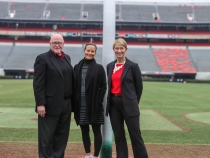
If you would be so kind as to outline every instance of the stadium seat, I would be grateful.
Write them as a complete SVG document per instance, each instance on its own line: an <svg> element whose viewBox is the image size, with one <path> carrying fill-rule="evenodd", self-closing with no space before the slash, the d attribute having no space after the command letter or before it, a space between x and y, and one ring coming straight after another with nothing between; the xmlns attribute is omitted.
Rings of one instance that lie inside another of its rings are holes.
<svg viewBox="0 0 210 158"><path fill-rule="evenodd" d="M187 51L186 49L174 48L167 48L165 49L153 49L153 52L156 60L158 64L162 69L161 71L163 72L167 72L184 73L182 72L188 73L192 73L196 72L196 71L191 62Z"/></svg>

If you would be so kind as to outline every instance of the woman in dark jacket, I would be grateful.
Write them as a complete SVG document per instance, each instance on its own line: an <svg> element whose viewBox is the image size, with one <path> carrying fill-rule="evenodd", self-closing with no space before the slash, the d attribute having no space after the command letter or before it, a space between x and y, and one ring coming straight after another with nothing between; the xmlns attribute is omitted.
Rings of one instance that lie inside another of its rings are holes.
<svg viewBox="0 0 210 158"><path fill-rule="evenodd" d="M85 45L84 52L84 58L74 67L76 78L76 85L77 89L76 96L77 103L75 108L74 106L74 115L77 125L81 125L80 126L82 133L82 137L85 150L87 158L92 158L91 151L91 143L89 133L89 126L91 124L94 135L94 157L98 157L102 143L101 126L104 122L104 116L103 101L105 93L107 88L106 83L106 75L104 69L102 65L97 64L94 58L96 54L97 47L94 43L89 43Z"/></svg>
<svg viewBox="0 0 210 158"><path fill-rule="evenodd" d="M126 58L127 44L124 39L119 38L114 42L113 47L114 52L117 60L111 62L107 66L108 92L108 98L107 102L106 115L109 114L113 131L114 133L116 146L117 158L128 158L128 152L127 143L125 135L124 123L126 123L132 146L134 158L148 158L148 154L141 135L139 120L140 118L139 103L142 93L143 87L140 68L139 68L138 64Z"/></svg>

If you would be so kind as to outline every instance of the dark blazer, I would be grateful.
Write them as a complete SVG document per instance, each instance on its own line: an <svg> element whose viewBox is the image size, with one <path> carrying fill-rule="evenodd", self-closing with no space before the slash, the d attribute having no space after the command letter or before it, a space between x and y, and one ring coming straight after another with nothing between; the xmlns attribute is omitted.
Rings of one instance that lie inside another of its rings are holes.
<svg viewBox="0 0 210 158"><path fill-rule="evenodd" d="M64 78L60 67L55 56L52 53L50 49L48 52L38 55L35 61L34 68L35 72L34 73L34 79L33 83L34 93L36 104L35 110L37 110L37 106L41 105L45 105L46 114L51 115L56 115L60 114L62 109L64 97L64 84L63 80ZM66 60L70 67L71 67L72 67L72 72L73 72L73 67L72 66L70 57L67 55L65 55L64 60ZM73 74L72 83L69 84L74 85L75 80L75 77L74 72ZM73 90L74 92L74 88L73 86Z"/></svg>
<svg viewBox="0 0 210 158"><path fill-rule="evenodd" d="M130 117L134 117L139 115L140 114L138 105L142 94L143 87L141 73L140 69L137 63L132 62L132 61L127 58L125 63L123 72L121 78L121 85L122 97L123 105L128 116ZM111 78L112 74L116 61L116 60L107 65L107 69L108 85L108 93L107 102L106 115L108 116L109 109L110 103L110 96L111 82Z"/></svg>
<svg viewBox="0 0 210 158"><path fill-rule="evenodd" d="M104 69L102 65L96 63L95 59L93 59L89 65L85 80L85 93L86 101L88 109L89 115L88 113L90 123L94 122L101 117L102 111L104 110L103 105L104 96L106 92L107 87L106 78L106 74ZM75 65L74 69L76 77L76 88L77 86L76 92L76 96L77 104L74 104L74 110L75 108L74 115L75 119L77 124L78 124L80 115L81 87L81 70L84 60L84 59L79 62L79 63Z"/></svg>

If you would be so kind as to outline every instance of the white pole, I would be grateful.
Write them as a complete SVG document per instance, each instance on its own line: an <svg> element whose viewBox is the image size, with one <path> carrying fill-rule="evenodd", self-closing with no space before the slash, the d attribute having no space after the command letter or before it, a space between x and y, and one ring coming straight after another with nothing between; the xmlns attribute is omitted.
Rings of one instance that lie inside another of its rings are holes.
<svg viewBox="0 0 210 158"><path fill-rule="evenodd" d="M113 0L104 0L103 9L103 47L102 60L102 64L106 70L106 65L110 62L114 60L115 58L112 48L115 38L115 15L116 17L115 8L115 1ZM105 122L103 126L102 127L102 133L103 141L100 153L100 158L112 158L112 130L110 120L110 118L105 116ZM104 108L106 112L107 94L107 92L104 98Z"/></svg>

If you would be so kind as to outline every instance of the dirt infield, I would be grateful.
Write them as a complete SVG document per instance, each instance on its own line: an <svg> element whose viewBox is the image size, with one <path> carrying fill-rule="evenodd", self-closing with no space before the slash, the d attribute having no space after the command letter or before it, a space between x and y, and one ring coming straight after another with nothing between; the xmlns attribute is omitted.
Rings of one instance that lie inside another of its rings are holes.
<svg viewBox="0 0 210 158"><path fill-rule="evenodd" d="M171 145L151 144L146 144L147 150L148 150L149 158L210 158L210 145ZM28 143L22 142L24 143L10 142L0 142L0 158L37 158L37 149L37 143ZM83 145L80 143L69 143L66 150L65 158L84 158L84 152ZM133 158L131 146L129 144L129 158ZM115 158L115 148L113 144L113 158Z"/></svg>

